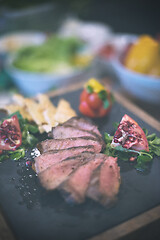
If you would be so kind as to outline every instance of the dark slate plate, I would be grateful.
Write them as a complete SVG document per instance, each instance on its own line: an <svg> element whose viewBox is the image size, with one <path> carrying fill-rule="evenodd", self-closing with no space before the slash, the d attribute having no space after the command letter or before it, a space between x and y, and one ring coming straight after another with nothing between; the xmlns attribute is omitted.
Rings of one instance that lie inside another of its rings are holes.
<svg viewBox="0 0 160 240"><path fill-rule="evenodd" d="M120 162L122 182L117 203L110 209L106 209L91 200L88 200L83 204L76 206L71 206L64 202L58 191L46 192L40 185L37 178L31 169L26 168L24 159L18 162L7 160L0 164L0 206L7 222L14 233L17 240L69 240L79 240L89 238L115 226L136 216L160 204L160 189L159 185L160 179L160 160L155 158L150 168L150 172L145 175L139 173L130 165L128 163ZM113 135L114 129L111 123L120 121L123 115L126 113L134 119L143 127L148 129L150 134L154 132L159 136L159 132L154 129L139 118L127 110L121 105L116 102L113 107L111 114L107 117L96 121L102 133L107 132ZM52 99L56 105L60 97L62 97L70 102L73 108L78 112L78 101L80 90Z"/></svg>

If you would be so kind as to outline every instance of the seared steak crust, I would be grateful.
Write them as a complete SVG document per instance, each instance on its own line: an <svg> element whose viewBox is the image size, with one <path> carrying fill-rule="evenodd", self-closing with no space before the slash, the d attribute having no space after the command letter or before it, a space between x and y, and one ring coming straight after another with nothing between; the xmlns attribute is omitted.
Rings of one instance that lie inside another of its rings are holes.
<svg viewBox="0 0 160 240"><path fill-rule="evenodd" d="M78 127L80 129L91 131L95 133L100 136L101 136L101 134L98 129L97 125L96 125L88 118L77 117L73 117L71 118L63 124L65 125L69 125L74 127Z"/></svg>
<svg viewBox="0 0 160 240"><path fill-rule="evenodd" d="M84 146L93 145L94 149L95 152L98 153L102 151L104 147L104 143L95 138L91 137L72 137L74 138L58 139L48 139L39 143L37 146L41 153L47 152L52 150L56 150L65 149L73 147Z"/></svg>
<svg viewBox="0 0 160 240"><path fill-rule="evenodd" d="M100 139L98 140L102 140L102 138L98 135L95 133L91 131L81 129L77 127L75 127L68 125L59 125L56 127L52 128L52 137L55 139L63 139L75 137L83 137L85 136Z"/></svg>

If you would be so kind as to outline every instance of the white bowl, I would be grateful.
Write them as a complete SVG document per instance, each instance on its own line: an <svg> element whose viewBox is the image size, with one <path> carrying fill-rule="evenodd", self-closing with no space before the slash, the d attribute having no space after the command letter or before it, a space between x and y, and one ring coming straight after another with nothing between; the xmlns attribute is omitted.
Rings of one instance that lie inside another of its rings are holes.
<svg viewBox="0 0 160 240"><path fill-rule="evenodd" d="M148 75L142 74L135 72L132 71L123 66L119 60L113 60L112 62L112 66L117 76L121 83L121 84L126 91L136 97L144 101L157 104L160 104L160 78L158 78Z"/></svg>
<svg viewBox="0 0 160 240"><path fill-rule="evenodd" d="M56 88L64 86L69 84L70 82L75 80L75 78L79 76L85 72L87 68L79 69L74 69L73 67L73 71L70 72L65 74L43 73L25 71L14 67L12 63L13 63L14 58L13 56L9 56L6 60L5 66L5 70L7 73L11 78L17 87L18 87L22 94L30 96L36 95L37 94L46 92L52 88Z"/></svg>

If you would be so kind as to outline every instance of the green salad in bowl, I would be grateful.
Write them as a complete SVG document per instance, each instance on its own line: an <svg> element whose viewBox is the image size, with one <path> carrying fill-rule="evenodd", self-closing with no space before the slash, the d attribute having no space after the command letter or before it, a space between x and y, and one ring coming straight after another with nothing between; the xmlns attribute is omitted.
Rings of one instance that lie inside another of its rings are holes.
<svg viewBox="0 0 160 240"><path fill-rule="evenodd" d="M66 37L64 38L57 35L52 35L42 44L37 46L27 46L22 48L18 50L13 54L8 56L7 61L6 59L5 69L7 73L19 89L22 94L29 95L35 95L40 92L44 92L48 91L52 88L58 88L67 85L72 82L79 76L83 76L90 66L93 58L88 52L87 44L80 39L72 37Z"/></svg>
<svg viewBox="0 0 160 240"><path fill-rule="evenodd" d="M31 72L52 73L68 73L74 70L72 68L79 68L86 67L89 63L92 57L81 54L86 44L81 40L77 38L72 37L64 38L54 35L49 38L46 42L38 46L30 46L22 48L17 51L15 58L13 62L13 66L18 69Z"/></svg>

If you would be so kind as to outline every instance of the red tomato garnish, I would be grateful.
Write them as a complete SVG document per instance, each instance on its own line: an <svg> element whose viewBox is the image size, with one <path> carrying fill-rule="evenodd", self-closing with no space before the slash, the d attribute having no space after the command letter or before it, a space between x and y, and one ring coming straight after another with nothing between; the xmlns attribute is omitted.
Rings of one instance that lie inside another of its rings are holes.
<svg viewBox="0 0 160 240"><path fill-rule="evenodd" d="M18 119L16 115L15 115L8 119L4 120L2 124L0 126L0 150L14 150L22 144L22 136L20 127Z"/></svg>
<svg viewBox="0 0 160 240"><path fill-rule="evenodd" d="M87 102L84 101L80 103L79 107L79 111L86 116L91 117L95 118L93 117L95 117L95 113L94 112L89 106Z"/></svg>
<svg viewBox="0 0 160 240"><path fill-rule="evenodd" d="M101 99L99 97L97 93L93 93L89 94L87 101L89 105L92 109L97 110L97 109L102 107L103 103Z"/></svg>
<svg viewBox="0 0 160 240"><path fill-rule="evenodd" d="M105 109L102 107L100 108L98 113L99 117L103 117L109 113L111 109L111 105L106 109Z"/></svg>
<svg viewBox="0 0 160 240"><path fill-rule="evenodd" d="M80 102L79 111L84 115L92 118L96 118L103 117L108 114L111 109L112 105L111 96L109 91L107 91L107 99L109 103L109 105L107 109L104 108L104 104L102 100L100 98L98 94L99 93L92 92L94 93L88 93L85 88L81 93L80 98Z"/></svg>
<svg viewBox="0 0 160 240"><path fill-rule="evenodd" d="M84 89L81 94L80 97L80 102L85 101L89 100L88 99L89 93L85 90L87 89Z"/></svg>

